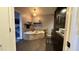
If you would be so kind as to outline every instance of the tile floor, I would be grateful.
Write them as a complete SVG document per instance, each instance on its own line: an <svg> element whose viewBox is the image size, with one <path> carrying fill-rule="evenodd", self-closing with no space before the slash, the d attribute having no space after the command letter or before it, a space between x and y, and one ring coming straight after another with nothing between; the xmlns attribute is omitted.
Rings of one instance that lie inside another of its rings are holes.
<svg viewBox="0 0 79 59"><path fill-rule="evenodd" d="M51 40L49 39L39 39L35 40L23 40L16 44L16 48L18 48L15 50L20 51L53 51L53 46L52 48Z"/></svg>

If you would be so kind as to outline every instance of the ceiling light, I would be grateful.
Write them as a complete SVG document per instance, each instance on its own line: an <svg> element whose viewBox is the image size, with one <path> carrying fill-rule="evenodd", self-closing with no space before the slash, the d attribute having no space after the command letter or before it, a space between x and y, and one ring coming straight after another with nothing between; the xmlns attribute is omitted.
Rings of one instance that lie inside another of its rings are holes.
<svg viewBox="0 0 79 59"><path fill-rule="evenodd" d="M36 11L36 9L33 10Z"/></svg>
<svg viewBox="0 0 79 59"><path fill-rule="evenodd" d="M36 16L37 15L36 10L37 9L33 9L33 16Z"/></svg>

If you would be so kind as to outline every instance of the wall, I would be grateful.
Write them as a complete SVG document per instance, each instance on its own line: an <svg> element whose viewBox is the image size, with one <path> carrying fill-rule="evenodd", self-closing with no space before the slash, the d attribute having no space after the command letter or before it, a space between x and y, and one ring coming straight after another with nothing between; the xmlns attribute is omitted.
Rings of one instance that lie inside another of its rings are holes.
<svg viewBox="0 0 79 59"><path fill-rule="evenodd" d="M79 37L78 32L79 34L78 29L78 25L79 27L78 23L78 19L79 21L78 16L79 18L78 11L79 13L78 8L79 7L75 7L71 9L73 10L72 15L73 16L75 17L72 17L71 29L70 42L71 44L70 51L79 51ZM74 28L75 28L75 29L74 30Z"/></svg>
<svg viewBox="0 0 79 59"><path fill-rule="evenodd" d="M79 6L78 8L78 12L77 16L78 14L77 25L78 29L77 27L78 30L77 31L78 36L77 47L78 52L79 50Z"/></svg>
<svg viewBox="0 0 79 59"><path fill-rule="evenodd" d="M46 29L48 33L48 35L51 35L51 30L53 29L54 21L53 23L54 19L54 16L50 15L52 16L41 16L40 19L41 20L43 25L42 29Z"/></svg>
<svg viewBox="0 0 79 59"><path fill-rule="evenodd" d="M34 22L36 22L38 19L38 17L40 21L41 20L42 21L42 25L41 29L46 29L48 31L48 35L52 34L51 33L51 31L53 28L54 22L53 24L54 18L54 16L52 15L48 16L50 15L47 15L43 16L38 16L34 18ZM29 20L29 16L28 18L26 17L22 17L23 25L26 23L27 20ZM26 31L26 28L23 26L23 31Z"/></svg>

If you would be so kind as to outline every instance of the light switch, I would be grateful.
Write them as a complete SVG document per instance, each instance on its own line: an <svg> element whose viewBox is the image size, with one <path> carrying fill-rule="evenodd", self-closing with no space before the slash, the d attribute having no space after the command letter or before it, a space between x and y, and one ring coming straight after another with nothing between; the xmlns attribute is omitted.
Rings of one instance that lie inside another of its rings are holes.
<svg viewBox="0 0 79 59"><path fill-rule="evenodd" d="M2 47L1 43L0 46L1 47Z"/></svg>

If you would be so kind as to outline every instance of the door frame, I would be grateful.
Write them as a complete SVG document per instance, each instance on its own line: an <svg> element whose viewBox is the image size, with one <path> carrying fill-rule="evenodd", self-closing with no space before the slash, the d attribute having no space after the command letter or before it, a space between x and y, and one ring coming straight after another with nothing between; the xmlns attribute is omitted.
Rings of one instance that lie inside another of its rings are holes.
<svg viewBox="0 0 79 59"><path fill-rule="evenodd" d="M78 27L79 25L79 20L78 22L79 17L78 19L79 14L79 10L78 12L79 8L77 7L68 7L67 10L66 19L66 23L65 27L66 25L65 29L66 27L64 40L63 50L66 51L78 51L79 49L78 44L79 46L79 34L78 36L79 32L78 33L79 29ZM67 41L70 42L70 49L67 45Z"/></svg>

